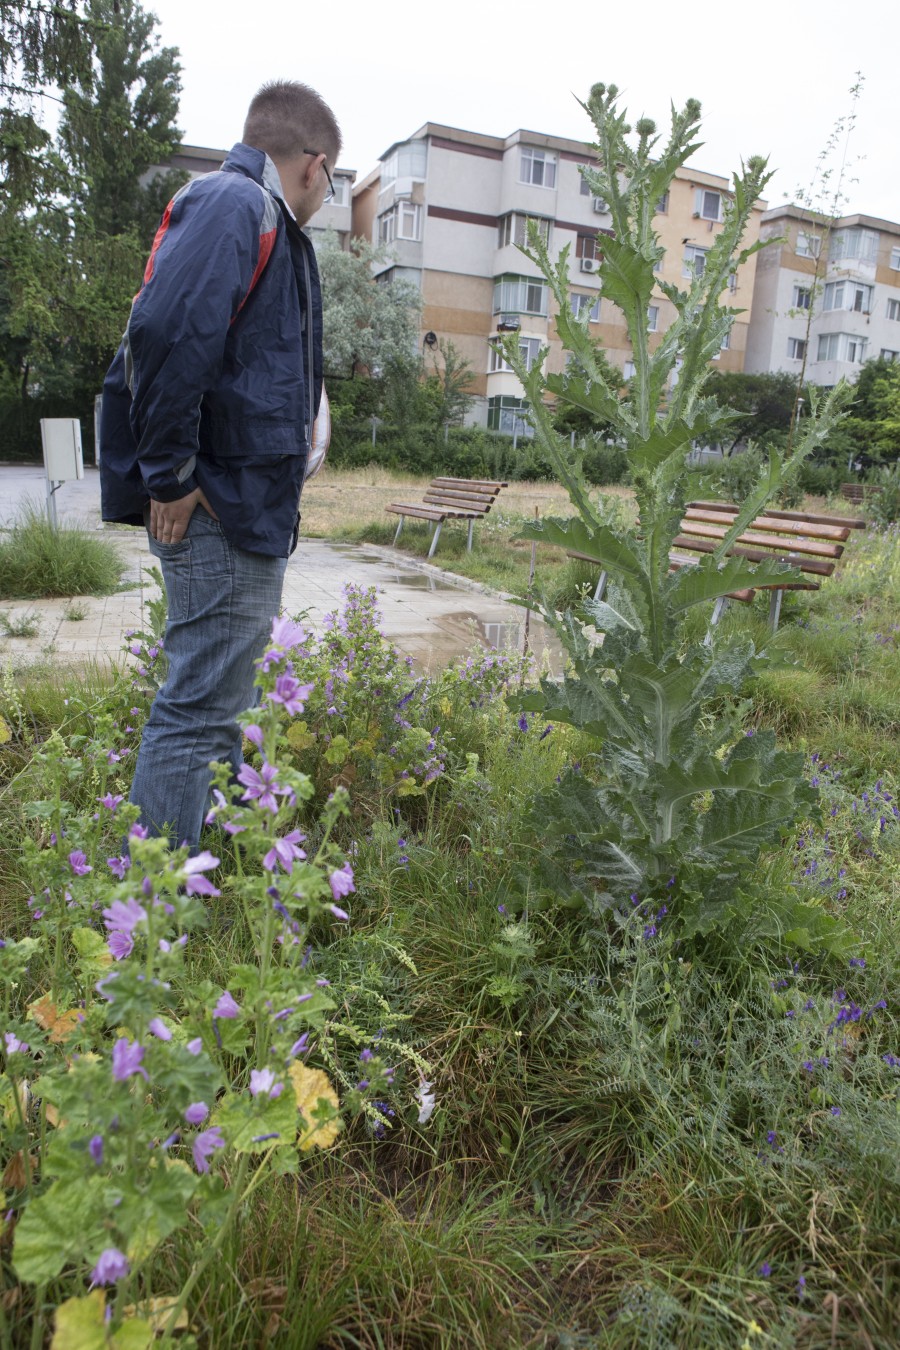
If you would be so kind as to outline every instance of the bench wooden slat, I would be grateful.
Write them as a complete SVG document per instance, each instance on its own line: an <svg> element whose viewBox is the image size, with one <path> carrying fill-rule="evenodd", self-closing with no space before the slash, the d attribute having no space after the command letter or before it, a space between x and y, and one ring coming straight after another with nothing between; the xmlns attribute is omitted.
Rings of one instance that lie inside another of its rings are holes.
<svg viewBox="0 0 900 1350"><path fill-rule="evenodd" d="M797 521L806 523L838 526L850 529L865 529L868 522L858 517L849 517L812 513L785 511L766 508L764 514L768 518ZM686 512L695 509L720 511L735 516L739 508L736 504L705 501L693 501L686 504Z"/></svg>
<svg viewBox="0 0 900 1350"><path fill-rule="evenodd" d="M829 577L835 569L835 561L813 558L788 552L778 553L735 543L727 552L729 556L739 556L754 562L775 561L787 563L805 572ZM673 541L673 547L706 553L713 553L717 546L716 542L680 534ZM780 583L770 583L769 588L788 589Z"/></svg>
<svg viewBox="0 0 900 1350"><path fill-rule="evenodd" d="M443 518L444 512L432 510L420 504L411 504L395 503L386 507L387 511L403 515L408 515L436 521Z"/></svg>
<svg viewBox="0 0 900 1350"><path fill-rule="evenodd" d="M432 480L431 487L462 487L468 489L483 489L497 492L501 489L509 486L508 481L452 478L454 477L437 477Z"/></svg>
<svg viewBox="0 0 900 1350"><path fill-rule="evenodd" d="M468 521L468 535L467 548L471 549L474 522L488 514L500 490L508 485L507 481L437 477L431 481L421 503L392 503L385 508L400 517L393 543L398 541L404 517L409 517L431 521L435 526L428 558L433 556L445 520Z"/></svg>
<svg viewBox="0 0 900 1350"><path fill-rule="evenodd" d="M756 517L746 529L795 536L805 536L815 539L845 541L849 534L849 527L842 525L826 525L815 522L803 522L784 519L767 514ZM686 512L682 524L692 521L724 526L723 535L733 521L733 515L705 509L689 508Z"/></svg>
<svg viewBox="0 0 900 1350"><path fill-rule="evenodd" d="M425 494L424 502L450 510L458 510L467 511L474 514L486 514L490 511L492 500L486 501L475 499L458 498L430 492Z"/></svg>
<svg viewBox="0 0 900 1350"><path fill-rule="evenodd" d="M776 550L783 550L788 547L795 552L816 556L837 559L841 557L844 549L844 543L833 543L818 539L789 537L785 538L777 534L768 534L751 527L744 533L738 536L736 542ZM686 520L681 522L684 534L710 539L723 540L728 532L726 528Z"/></svg>

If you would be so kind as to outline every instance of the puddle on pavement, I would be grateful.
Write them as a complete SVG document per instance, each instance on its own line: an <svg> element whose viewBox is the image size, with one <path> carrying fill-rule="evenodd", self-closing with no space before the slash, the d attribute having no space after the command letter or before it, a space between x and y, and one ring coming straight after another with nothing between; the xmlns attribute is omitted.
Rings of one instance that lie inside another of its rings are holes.
<svg viewBox="0 0 900 1350"><path fill-rule="evenodd" d="M446 582L424 573L415 572L411 573L399 573L382 579L382 585L399 585L413 589L427 591L441 591L460 590L461 588L451 583Z"/></svg>
<svg viewBox="0 0 900 1350"><path fill-rule="evenodd" d="M404 645L425 670L434 670L446 665L453 659L471 654L474 648L522 653L524 643L524 618L517 620L489 618L470 611L461 611L444 615L430 623L428 631L414 638L406 638ZM546 666L553 675L561 673L564 662L563 653L555 637L539 618L531 615L528 641L529 651L542 668Z"/></svg>

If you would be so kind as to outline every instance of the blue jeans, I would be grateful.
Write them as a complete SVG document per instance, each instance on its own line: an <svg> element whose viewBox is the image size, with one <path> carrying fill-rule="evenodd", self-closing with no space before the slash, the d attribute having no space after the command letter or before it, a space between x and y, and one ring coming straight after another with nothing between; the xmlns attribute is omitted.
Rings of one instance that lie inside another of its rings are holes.
<svg viewBox="0 0 900 1350"><path fill-rule="evenodd" d="M161 564L168 604L165 650L168 661L168 676L153 702L139 750L130 800L141 807L140 822L156 835L168 835L171 844L197 844L208 805L211 761L231 762L236 772L241 763L241 733L234 719L239 712L255 704L255 663L264 650L274 616L279 614L286 559L243 551L229 544L218 521L198 504L182 541L165 545L149 536L150 550Z"/></svg>

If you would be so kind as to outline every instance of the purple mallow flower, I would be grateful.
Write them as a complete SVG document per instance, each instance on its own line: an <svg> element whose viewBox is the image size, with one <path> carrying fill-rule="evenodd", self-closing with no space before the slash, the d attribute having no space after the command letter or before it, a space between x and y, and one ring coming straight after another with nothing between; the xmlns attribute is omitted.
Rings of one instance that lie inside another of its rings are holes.
<svg viewBox="0 0 900 1350"><path fill-rule="evenodd" d="M238 772L238 781L247 789L241 798L246 801L258 800L260 807L274 813L278 811L277 795L293 797L290 788L280 786L277 782L277 768L273 765L264 762L259 772L245 763Z"/></svg>
<svg viewBox="0 0 900 1350"><path fill-rule="evenodd" d="M198 1056L202 1051L203 1046L201 1037L197 1037L187 1042L186 1046L187 1052L194 1056Z"/></svg>
<svg viewBox="0 0 900 1350"><path fill-rule="evenodd" d="M306 858L306 852L298 846L307 838L300 830L296 829L283 837L275 840L273 846L265 856L263 862L264 867L268 870L274 870L279 864L289 875L292 871L293 861L302 860Z"/></svg>
<svg viewBox="0 0 900 1350"><path fill-rule="evenodd" d="M267 1095L272 1099L276 1098L283 1092L284 1084L275 1080L274 1072L269 1067L261 1070L251 1070L249 1090L252 1097L256 1097L261 1094Z"/></svg>
<svg viewBox="0 0 900 1350"><path fill-rule="evenodd" d="M25 1054L29 1052L29 1044L20 1040L11 1032L4 1033L4 1043L7 1055L17 1053L21 1053Z"/></svg>
<svg viewBox="0 0 900 1350"><path fill-rule="evenodd" d="M93 1162L98 1166L102 1164L104 1152L104 1141L102 1135L96 1134L91 1137L88 1146L88 1152Z"/></svg>
<svg viewBox="0 0 900 1350"><path fill-rule="evenodd" d="M269 692L266 697L272 702L282 704L289 715L296 716L303 712L306 700L314 688L312 684L302 685L291 675L284 673L276 677L274 691Z"/></svg>
<svg viewBox="0 0 900 1350"><path fill-rule="evenodd" d="M218 1127L211 1127L197 1135L193 1141L192 1150L193 1160L198 1172L205 1173L209 1171L209 1159L214 1151L224 1147L225 1142Z"/></svg>
<svg viewBox="0 0 900 1350"><path fill-rule="evenodd" d="M240 1008L230 992L226 990L220 997L213 1011L213 1017L226 1020L237 1018L240 1014Z"/></svg>
<svg viewBox="0 0 900 1350"><path fill-rule="evenodd" d="M107 865L112 873L119 881L124 880L125 875L130 865L130 858L126 855L107 858Z"/></svg>
<svg viewBox="0 0 900 1350"><path fill-rule="evenodd" d="M170 1041L172 1038L172 1032L159 1017L155 1017L148 1023L148 1031L157 1038L164 1041Z"/></svg>
<svg viewBox="0 0 900 1350"><path fill-rule="evenodd" d="M115 813L118 807L124 799L124 795L121 794L115 795L108 793L106 795L98 798L99 803L108 809L111 813Z"/></svg>
<svg viewBox="0 0 900 1350"><path fill-rule="evenodd" d="M103 1250L91 1274L91 1286L113 1284L127 1275L130 1270L130 1264L126 1255L117 1248L111 1247Z"/></svg>
<svg viewBox="0 0 900 1350"><path fill-rule="evenodd" d="M139 1073L149 1081L146 1071L141 1066L145 1051L139 1043L130 1041L125 1037L121 1037L114 1043L112 1055L112 1071L114 1080L120 1082L124 1081L134 1074Z"/></svg>
<svg viewBox="0 0 900 1350"><path fill-rule="evenodd" d="M68 856L68 860L75 875L82 876L89 874L93 869L87 862L86 856L82 850L73 850Z"/></svg>
<svg viewBox="0 0 900 1350"><path fill-rule="evenodd" d="M341 868L332 872L329 877L329 882L334 900L337 901L355 891L354 877L352 868L349 862L345 862Z"/></svg>
<svg viewBox="0 0 900 1350"><path fill-rule="evenodd" d="M184 1116L186 1122L191 1125L196 1125L202 1123L207 1117L209 1113L209 1109L205 1102L196 1102L191 1104L185 1109Z"/></svg>
<svg viewBox="0 0 900 1350"><path fill-rule="evenodd" d="M220 860L208 851L203 851L196 856L185 861L183 868L186 875L186 890L189 895L219 896L221 893L202 873L213 869L218 866Z"/></svg>

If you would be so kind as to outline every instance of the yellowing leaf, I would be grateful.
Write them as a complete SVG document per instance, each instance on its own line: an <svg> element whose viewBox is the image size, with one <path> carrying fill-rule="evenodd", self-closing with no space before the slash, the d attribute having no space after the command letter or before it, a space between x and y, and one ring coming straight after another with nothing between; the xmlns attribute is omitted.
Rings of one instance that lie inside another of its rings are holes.
<svg viewBox="0 0 900 1350"><path fill-rule="evenodd" d="M50 999L47 994L29 1006L28 1012L37 1025L49 1033L49 1039L56 1044L63 1044L79 1025L80 1011L76 1009L61 1010Z"/></svg>
<svg viewBox="0 0 900 1350"><path fill-rule="evenodd" d="M0 745L8 743L11 739L11 731L8 724L4 718L0 715Z"/></svg>
<svg viewBox="0 0 900 1350"><path fill-rule="evenodd" d="M296 752L301 753L316 743L316 735L310 731L305 720L290 723L287 733L287 739L289 744Z"/></svg>
<svg viewBox="0 0 900 1350"><path fill-rule="evenodd" d="M335 1142L342 1126L339 1110L339 1098L327 1075L321 1070L311 1068L296 1060L291 1066L288 1073L294 1088L297 1106L305 1122L298 1135L298 1147L302 1152L314 1147L328 1148ZM319 1113L318 1118L313 1113Z"/></svg>
<svg viewBox="0 0 900 1350"><path fill-rule="evenodd" d="M106 1298L103 1289L96 1289L85 1296L70 1298L60 1305L56 1312L51 1350L107 1350L106 1326L104 1316Z"/></svg>
<svg viewBox="0 0 900 1350"><path fill-rule="evenodd" d="M130 1305L123 1310L123 1315L127 1318L132 1318L139 1313L145 1323L156 1333L161 1334L165 1329L176 1300L170 1297L158 1296L145 1301L140 1306ZM179 1313L173 1328L179 1330L187 1329L189 1325L187 1310L183 1308Z"/></svg>

